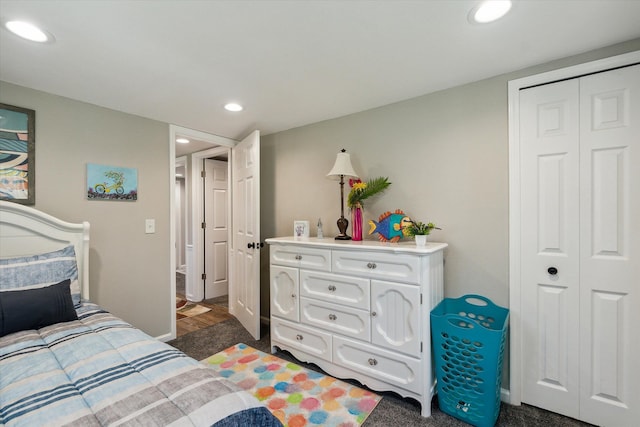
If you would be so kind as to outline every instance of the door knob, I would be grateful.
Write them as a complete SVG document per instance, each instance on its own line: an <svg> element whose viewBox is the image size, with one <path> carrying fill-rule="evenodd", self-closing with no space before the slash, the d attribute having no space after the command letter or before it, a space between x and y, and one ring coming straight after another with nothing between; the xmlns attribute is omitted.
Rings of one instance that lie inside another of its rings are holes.
<svg viewBox="0 0 640 427"><path fill-rule="evenodd" d="M547 271L550 275L556 275L558 272L557 268L555 267L549 267Z"/></svg>

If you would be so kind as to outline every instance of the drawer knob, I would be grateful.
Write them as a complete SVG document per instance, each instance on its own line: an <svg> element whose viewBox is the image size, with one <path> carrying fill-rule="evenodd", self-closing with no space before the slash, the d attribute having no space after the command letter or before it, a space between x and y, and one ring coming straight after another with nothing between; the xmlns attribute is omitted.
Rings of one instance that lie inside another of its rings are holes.
<svg viewBox="0 0 640 427"><path fill-rule="evenodd" d="M329 285L328 288L328 290L332 292L336 291L336 286L332 285Z"/></svg>
<svg viewBox="0 0 640 427"><path fill-rule="evenodd" d="M374 263L371 263L371 262L367 264L367 267L370 269L374 269L378 266Z"/></svg>
<svg viewBox="0 0 640 427"><path fill-rule="evenodd" d="M338 317L334 314L330 314L329 317L330 320L335 321L337 318Z"/></svg>
<svg viewBox="0 0 640 427"><path fill-rule="evenodd" d="M302 256L298 254L298 255L295 256L295 259L298 260L302 260Z"/></svg>
<svg viewBox="0 0 640 427"><path fill-rule="evenodd" d="M297 335L296 336L296 340L301 341L303 340L303 336L299 334Z"/></svg>
<svg viewBox="0 0 640 427"><path fill-rule="evenodd" d="M372 318L373 317L376 317L377 315L377 314L375 311L371 313Z"/></svg>
<svg viewBox="0 0 640 427"><path fill-rule="evenodd" d="M368 363L372 366L376 366L378 363L376 359L374 358L370 358L369 360L368 358Z"/></svg>
<svg viewBox="0 0 640 427"><path fill-rule="evenodd" d="M296 298L296 294L291 294L291 297L295 299Z"/></svg>

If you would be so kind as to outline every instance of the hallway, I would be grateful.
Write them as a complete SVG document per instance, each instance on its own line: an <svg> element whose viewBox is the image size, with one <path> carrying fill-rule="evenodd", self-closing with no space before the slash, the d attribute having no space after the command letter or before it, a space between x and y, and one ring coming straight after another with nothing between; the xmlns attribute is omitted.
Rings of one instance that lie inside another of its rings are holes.
<svg viewBox="0 0 640 427"><path fill-rule="evenodd" d="M234 317L228 313L228 295L210 299L195 303L187 302L185 295L185 274L176 272L176 304L177 309L176 316L176 336L178 337L216 324ZM190 310L197 305L209 310L202 313L194 315L188 315Z"/></svg>

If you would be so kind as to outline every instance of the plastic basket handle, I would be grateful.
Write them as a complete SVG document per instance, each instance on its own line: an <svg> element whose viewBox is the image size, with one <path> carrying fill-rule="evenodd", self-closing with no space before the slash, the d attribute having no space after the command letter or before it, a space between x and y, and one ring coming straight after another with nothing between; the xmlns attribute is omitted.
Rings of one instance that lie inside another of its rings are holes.
<svg viewBox="0 0 640 427"><path fill-rule="evenodd" d="M497 307L492 301L485 297L480 295L474 294L469 294L462 296L460 299L464 300L468 304L480 307L484 307L486 306L493 307ZM479 300L485 303L484 305L478 304L474 302L468 300L475 300L473 299Z"/></svg>
<svg viewBox="0 0 640 427"><path fill-rule="evenodd" d="M468 330L478 328L485 330L491 330L491 328L488 328L482 325L475 319L470 318L465 316L461 316L457 314L448 314L444 316L446 321L453 326L459 329L464 330ZM463 327L459 325L459 322L464 322L473 325L473 328Z"/></svg>

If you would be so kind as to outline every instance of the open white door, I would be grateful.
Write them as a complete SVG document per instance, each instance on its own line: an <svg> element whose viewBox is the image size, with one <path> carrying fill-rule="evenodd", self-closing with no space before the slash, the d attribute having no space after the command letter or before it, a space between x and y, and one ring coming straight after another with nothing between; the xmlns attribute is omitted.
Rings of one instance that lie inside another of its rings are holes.
<svg viewBox="0 0 640 427"><path fill-rule="evenodd" d="M260 188L260 162L259 131L254 131L247 137L232 149L232 188L233 210L232 233L233 242L231 262L232 266L232 286L230 286L230 310L256 340L260 339Z"/></svg>

